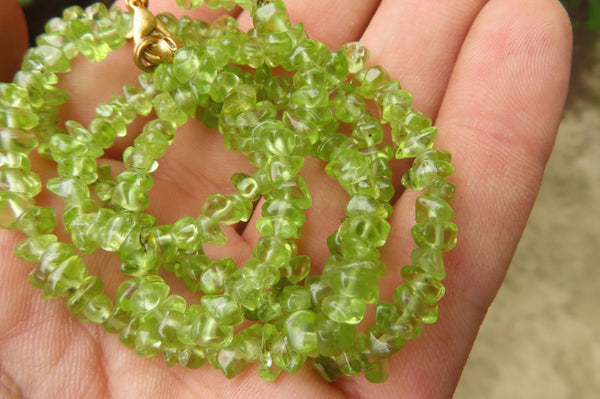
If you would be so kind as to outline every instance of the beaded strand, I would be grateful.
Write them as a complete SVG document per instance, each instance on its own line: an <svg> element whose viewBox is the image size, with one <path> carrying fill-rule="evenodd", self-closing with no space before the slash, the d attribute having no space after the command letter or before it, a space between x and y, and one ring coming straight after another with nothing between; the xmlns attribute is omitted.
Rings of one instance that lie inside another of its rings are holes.
<svg viewBox="0 0 600 399"><path fill-rule="evenodd" d="M230 9L237 5L251 10L255 26L245 34L231 17L212 24L164 13L158 17L183 44L171 64L160 64L154 72L140 75L140 86L128 85L108 103L96 107L96 117L87 127L70 120L62 128L57 109L69 96L56 86L58 74L70 71L70 61L80 54L97 63L123 44L132 22L130 14L98 4L86 8L72 7L48 23L35 48L30 49L12 83L0 84L0 228L21 230L27 237L14 250L19 259L36 264L29 280L48 298L65 297L68 310L82 320L98 323L142 356L162 355L168 364L195 368L209 362L231 379L252 363L258 363L260 377L273 381L283 370L294 373L308 360L327 381L364 372L369 381L380 382L387 378L387 359L420 333L422 323L435 323L445 275L442 253L453 248L457 237L450 204L455 188L446 180L453 172L448 152L433 147L437 132L428 117L411 108L411 96L379 66L367 67L368 52L360 43L350 43L335 52L307 35L301 23L292 27L283 1L229 0L177 0L185 10L201 5ZM172 224L158 225L156 218L146 212L158 162L176 138L176 131L191 117L222 133L227 149L244 153L256 169L251 175L236 173L231 177L232 193L208 195L197 217L184 217ZM298 239L313 199L300 173L307 155L324 161L327 174L338 182L350 196L344 220L327 241L330 255L320 276L312 275L310 258L298 252ZM402 180L404 188L423 191L416 204L411 264L400 269L403 283L394 290L392 303L379 300L378 280L386 273L378 250L388 239L394 192L389 161L395 158L415 158ZM204 244L226 245L222 226L249 221L258 198L265 199L256 227L261 235L250 258L240 268L231 258L211 259L204 253ZM28 154L34 151L56 163L58 177L47 181L46 189L67 201L62 221L73 242L60 242L54 232L57 222L53 209L36 205L35 198L42 190L41 178L32 170ZM120 284L115 303L105 294L102 280L89 274L81 256L100 249L118 254L122 272L132 277ZM148 116L153 110L156 115L123 153L125 169L113 179L110 167L97 161L117 138L130 134L127 127L139 115ZM188 305L158 274L160 267L172 272L200 295L199 304ZM359 327L370 305L375 308L375 324L364 330ZM393 146L385 142L383 124L390 124ZM289 77L273 75L276 67L294 73ZM340 124L349 125L351 134L340 133ZM254 323L236 333L245 319ZM377 114L369 112L368 102L376 104Z"/></svg>

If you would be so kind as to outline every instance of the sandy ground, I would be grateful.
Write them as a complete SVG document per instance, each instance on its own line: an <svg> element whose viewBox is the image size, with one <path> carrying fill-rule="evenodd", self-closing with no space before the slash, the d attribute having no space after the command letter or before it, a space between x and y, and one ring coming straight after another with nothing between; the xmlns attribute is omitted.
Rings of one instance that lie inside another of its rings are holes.
<svg viewBox="0 0 600 399"><path fill-rule="evenodd" d="M589 35L575 44L574 80L554 151L548 165L541 191L507 277L482 327L455 394L456 399L484 398L489 399L600 399L600 320L598 308L600 301L600 266L597 251L600 246L600 100L600 63L594 54L600 54L599 35Z"/></svg>

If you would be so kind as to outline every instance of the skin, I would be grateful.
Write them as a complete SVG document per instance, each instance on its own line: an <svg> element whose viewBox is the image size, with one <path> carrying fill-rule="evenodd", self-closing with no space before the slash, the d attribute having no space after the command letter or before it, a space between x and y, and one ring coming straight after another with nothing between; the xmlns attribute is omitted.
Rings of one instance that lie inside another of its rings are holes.
<svg viewBox="0 0 600 399"><path fill-rule="evenodd" d="M142 397L179 398L451 398L484 315L501 284L536 197L546 162L552 149L568 85L572 41L569 19L557 0L448 0L443 2L416 0L336 0L322 1L286 0L293 22L303 21L310 35L335 48L348 41L359 40L371 50L371 63L382 65L414 95L414 107L431 116L439 129L438 146L451 151L456 172L451 180L458 190L453 205L460 234L458 246L446 255L447 293L440 303L440 320L424 328L422 335L390 360L390 378L383 384L371 384L361 376L325 383L306 366L295 375L282 374L274 384L261 380L253 366L229 381L209 365L197 370L166 367L162 358L142 359L97 325L76 321L66 312L63 300L41 300L39 291L28 283L27 276L32 267L14 259L12 248L23 237L17 232L0 231L0 396L11 398L119 398ZM251 171L244 156L223 150L221 136L191 121L179 130L176 141L156 171L150 211L164 224L197 212L199 202L211 192L231 192L229 177L235 170ZM77 60L72 73L65 75L60 85L71 93L71 100L61 111L63 118L89 123L95 105L109 100L125 82L136 82L130 47L114 53L100 66ZM347 196L326 177L321 163L311 160L302 171L314 196L314 208L309 211L301 251L312 256L317 274L327 255L325 239L339 223ZM413 223L415 193L406 192L394 203L393 232L381 253L393 279L397 279L398 264L408 263L410 228ZM10 80L26 47L24 20L15 0L0 1L0 28L11 37L0 37L3 54L0 79ZM239 226L228 229L229 252L238 262L248 257L257 236L252 219L245 229ZM116 266L100 267L113 259L109 254L88 258L89 269L105 281L111 296L122 279ZM105 155L118 171L120 152L132 139L125 139ZM34 167L47 179L55 166L34 159ZM176 11L175 1L153 2L153 11ZM194 10L195 17L212 20L219 16L219 11ZM247 13L234 14L245 29L251 22ZM195 300L175 281L173 290ZM404 163L393 164L396 174L400 177ZM391 288L382 284L382 296L389 297ZM130 131L135 131L144 121L135 122ZM43 194L39 202L49 204Z"/></svg>

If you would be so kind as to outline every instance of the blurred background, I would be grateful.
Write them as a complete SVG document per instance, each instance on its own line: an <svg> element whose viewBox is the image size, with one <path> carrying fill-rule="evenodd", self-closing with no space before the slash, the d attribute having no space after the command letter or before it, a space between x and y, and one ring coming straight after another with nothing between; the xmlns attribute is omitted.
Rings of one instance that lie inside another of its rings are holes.
<svg viewBox="0 0 600 399"><path fill-rule="evenodd" d="M569 12L574 26L574 57L570 91L554 152L549 162L539 197L505 282L491 308L478 336L455 395L456 399L594 399L600 397L600 315L597 307L600 303L600 264L596 252L600 245L600 83L600 0L564 0L563 4ZM62 8L72 4L87 5L93 1L58 0L21 0L28 20L32 41L42 30L46 20L61 13Z"/></svg>

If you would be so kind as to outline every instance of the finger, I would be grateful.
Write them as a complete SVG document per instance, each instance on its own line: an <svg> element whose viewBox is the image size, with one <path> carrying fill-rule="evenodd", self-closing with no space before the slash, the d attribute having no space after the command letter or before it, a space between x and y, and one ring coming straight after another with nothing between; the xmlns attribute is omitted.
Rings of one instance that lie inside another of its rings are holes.
<svg viewBox="0 0 600 399"><path fill-rule="evenodd" d="M368 388L370 397L392 397L400 387L415 397L449 397L456 384L486 310L496 293L509 264L535 198L554 139L565 98L570 66L571 34L568 18L558 2L543 0L524 2L517 0L492 0L484 7L471 28L461 51L437 120L442 135L439 144L453 153L457 171L453 178L458 193L454 202L459 230L459 245L447 255L448 277L445 281L447 294L440 304L440 319L435 326L426 326L422 337L406 346L402 353L391 361L393 376L388 383ZM405 195L397 207L406 212L414 206L414 196ZM413 221L396 217L393 222L397 228L408 230ZM342 383L349 390L359 390L360 379Z"/></svg>
<svg viewBox="0 0 600 399"><path fill-rule="evenodd" d="M27 47L27 29L24 16L21 8L16 0L3 0L0 4L0 28L2 32L0 36L0 50L2 53L2 59L0 62L0 82L7 82L11 80L14 74L18 69L22 57Z"/></svg>
<svg viewBox="0 0 600 399"><path fill-rule="evenodd" d="M430 117L435 118L461 45L475 17L486 2L485 0L452 0L443 2L416 0L383 0L361 40L371 52L371 64L380 64L393 76L398 79L405 89L412 93L415 107Z"/></svg>
<svg viewBox="0 0 600 399"><path fill-rule="evenodd" d="M339 48L342 44L359 39L381 0L335 0L325 1L287 0L285 4L293 24L302 22L311 38L321 41L333 49ZM248 12L244 12L239 16L240 27L245 30L252 27L251 17Z"/></svg>

